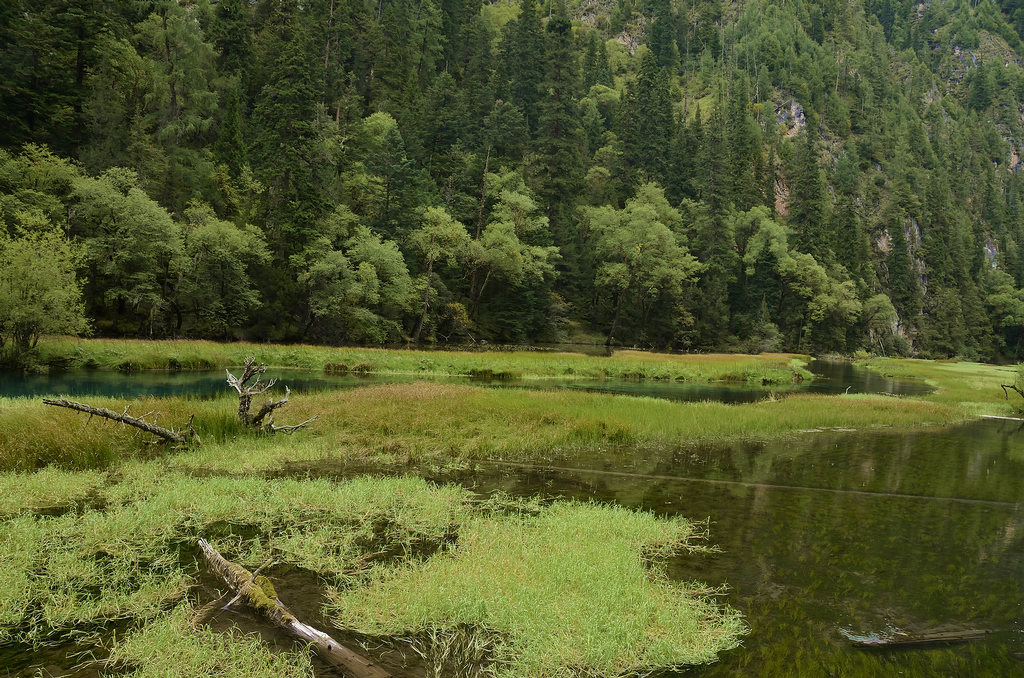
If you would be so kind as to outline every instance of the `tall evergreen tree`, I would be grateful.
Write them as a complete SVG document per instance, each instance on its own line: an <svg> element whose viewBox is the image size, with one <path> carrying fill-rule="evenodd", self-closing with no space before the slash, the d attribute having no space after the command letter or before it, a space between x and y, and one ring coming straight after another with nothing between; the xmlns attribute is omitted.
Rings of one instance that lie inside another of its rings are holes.
<svg viewBox="0 0 1024 678"><path fill-rule="evenodd" d="M664 183L668 177L671 143L674 136L674 125L667 70L659 65L654 54L647 50L642 58L636 84L631 83L627 90L623 139L625 147L625 160L628 168L639 175L641 181L650 180Z"/></svg>
<svg viewBox="0 0 1024 678"><path fill-rule="evenodd" d="M808 127L798 139L794 160L789 179L789 213L787 221L794 233L794 245L798 251L810 254L820 262L830 262L833 257L833 242L829 229L829 220L827 196L824 175L819 163L817 135Z"/></svg>
<svg viewBox="0 0 1024 678"><path fill-rule="evenodd" d="M545 60L539 57L545 53L545 37L541 24L536 0L522 0L518 18L508 25L502 43L503 60L509 84L509 92L511 100L524 114L531 130L536 130L538 123L538 104L540 97L540 88L546 77Z"/></svg>

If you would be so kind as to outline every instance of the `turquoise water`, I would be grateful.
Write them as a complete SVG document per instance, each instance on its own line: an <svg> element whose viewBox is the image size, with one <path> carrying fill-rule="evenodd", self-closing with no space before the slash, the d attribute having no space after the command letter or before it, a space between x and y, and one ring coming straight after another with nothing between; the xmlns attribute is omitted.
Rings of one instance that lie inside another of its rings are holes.
<svg viewBox="0 0 1024 678"><path fill-rule="evenodd" d="M688 383L655 381L542 379L520 380L487 380L453 377L434 377L422 375L397 375L335 376L306 370L288 369L271 369L267 374L298 393L356 387L366 385L428 380L491 386L503 388L569 389L652 397L681 401L711 400L734 403L750 402L766 398L771 394L782 394L798 392L839 393L848 390L855 393L888 393L898 395L919 395L930 390L923 382L893 380L843 362L815 361L809 367L818 376L812 381L794 386L766 388L723 383ZM224 371L148 371L133 373L75 370L40 375L0 372L0 395L10 397L40 397L50 395L123 397L186 395L198 397L210 397L228 392Z"/></svg>

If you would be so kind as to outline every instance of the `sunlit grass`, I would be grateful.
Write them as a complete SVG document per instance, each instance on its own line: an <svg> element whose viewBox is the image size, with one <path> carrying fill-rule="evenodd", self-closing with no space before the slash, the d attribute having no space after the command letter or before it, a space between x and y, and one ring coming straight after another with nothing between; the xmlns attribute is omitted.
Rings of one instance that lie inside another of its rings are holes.
<svg viewBox="0 0 1024 678"><path fill-rule="evenodd" d="M813 378L804 368L801 357L788 354L736 355L718 354L676 355L620 350L607 357L564 352L525 351L433 351L212 342L192 340L159 341L61 338L53 337L39 342L39 359L44 363L69 359L73 366L129 370L152 369L209 369L241 365L248 355L272 367L293 367L334 372L479 376L523 379L564 378L620 378L686 381L690 382L733 381L758 384L782 384Z"/></svg>
<svg viewBox="0 0 1024 678"><path fill-rule="evenodd" d="M922 379L937 389L933 393L922 397L927 400L939 403L955 404L974 414L988 414L1007 415L1015 413L1024 405L1024 401L1012 392L1010 401L1006 398L999 384L1013 384L1016 374L1016 367L949 360L933 360L878 358L873 358L856 363L890 377L904 379Z"/></svg>
<svg viewBox="0 0 1024 678"><path fill-rule="evenodd" d="M428 657L453 636L463 632L479 636L473 645L491 648L490 674L503 677L590 676L617 676L714 661L719 652L734 647L745 630L739 614L714 603L703 586L668 583L653 556L693 550L694 525L682 520L660 520L651 515L614 507L574 503L557 503L536 516L513 515L499 519L475 519L462 528L457 546L422 563L374 570L369 584L333 592L328 610L339 627L376 635L413 635L420 638ZM471 675L466 671L454 671L446 675Z"/></svg>

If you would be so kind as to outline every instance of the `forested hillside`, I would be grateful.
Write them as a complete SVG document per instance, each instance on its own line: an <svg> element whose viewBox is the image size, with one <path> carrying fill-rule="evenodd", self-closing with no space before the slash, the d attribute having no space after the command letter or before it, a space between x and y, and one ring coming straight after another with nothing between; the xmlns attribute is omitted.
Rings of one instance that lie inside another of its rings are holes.
<svg viewBox="0 0 1024 678"><path fill-rule="evenodd" d="M467 0L12 0L0 5L0 332L7 344L28 347L40 332L87 330L104 335L240 338L338 343L547 341L587 333L625 344L676 349L843 351L1011 359L1024 353L1024 68L1024 2L912 2L906 0L588 1L577 4Z"/></svg>

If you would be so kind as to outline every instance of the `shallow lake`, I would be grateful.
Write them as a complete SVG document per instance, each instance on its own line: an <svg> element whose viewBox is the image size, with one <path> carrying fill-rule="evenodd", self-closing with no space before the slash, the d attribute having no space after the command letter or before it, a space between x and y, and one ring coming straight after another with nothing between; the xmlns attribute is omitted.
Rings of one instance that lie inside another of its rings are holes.
<svg viewBox="0 0 1024 678"><path fill-rule="evenodd" d="M805 392L822 393L886 393L896 395L920 395L930 390L924 382L892 380L842 361L814 360L808 368L816 375L813 381L791 386L765 387L726 383L693 383L646 380L592 380L553 378L512 380L425 375L354 375L336 376L307 370L291 369L269 369L266 376L278 378L281 386L286 385L297 393L348 388L375 384L402 383L425 380L482 385L502 388L571 389L688 401L710 400L733 403L752 402L774 395ZM77 370L36 375L0 371L0 397L39 397L48 395L128 397L181 395L210 397L230 392L223 371L147 371L135 373Z"/></svg>
<svg viewBox="0 0 1024 678"><path fill-rule="evenodd" d="M743 612L752 631L741 647L723 654L719 663L683 673L704 676L1024 676L1024 433L1019 422L987 421L915 432L811 433L773 443L701 447L663 459L640 451L628 462L597 459L573 469L500 464L460 479L481 492L500 489L519 495L537 494L612 502L661 514L711 519L709 541L722 547L719 555L678 558L670 569L673 577L729 587L723 599ZM855 648L844 635L886 634L896 629L907 632L984 630L990 633L974 642L887 650Z"/></svg>

